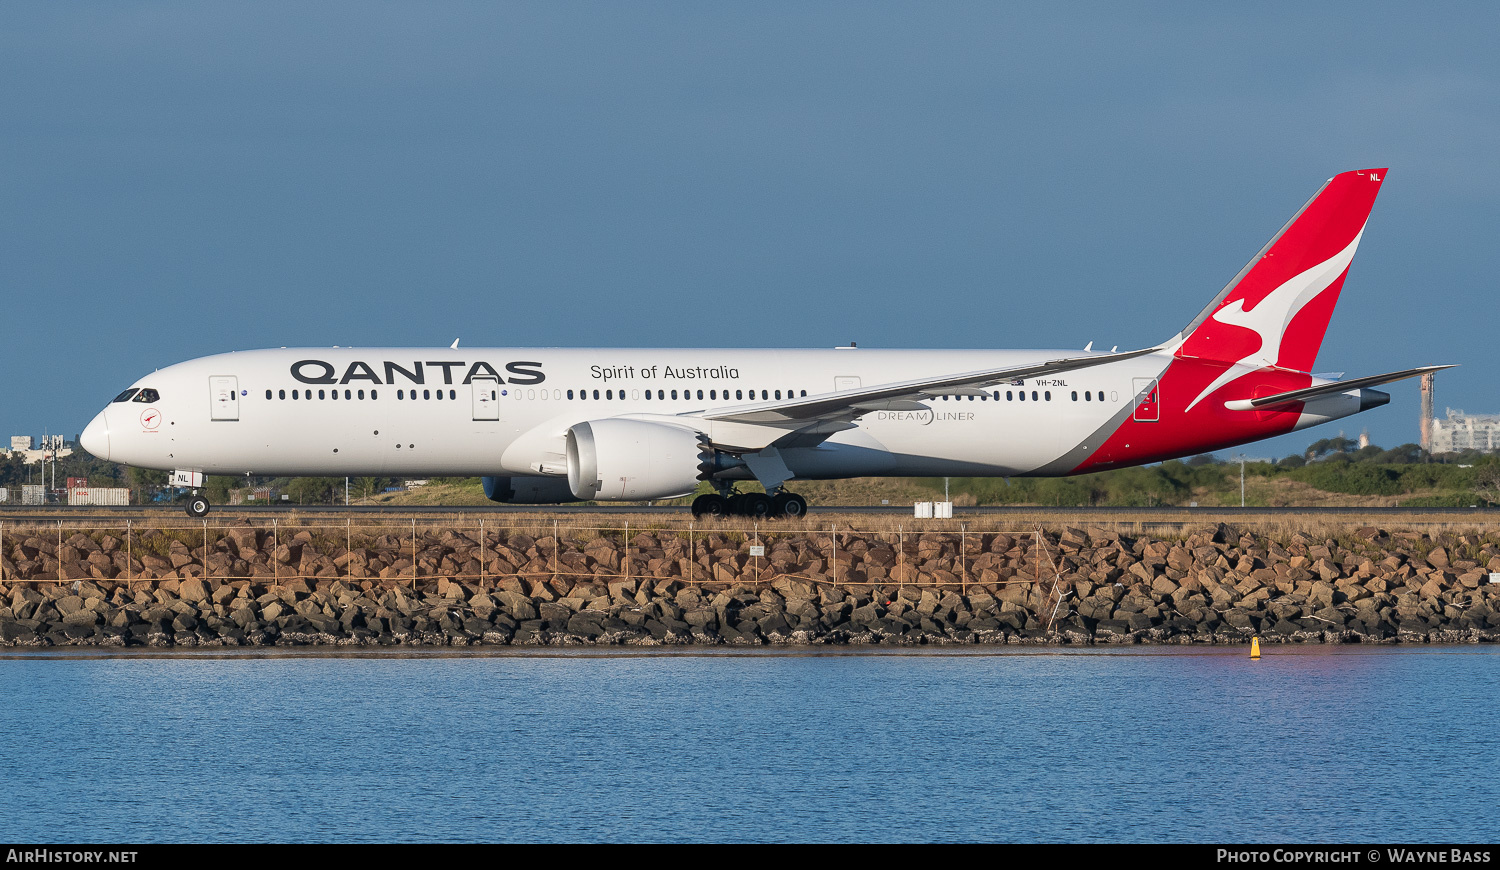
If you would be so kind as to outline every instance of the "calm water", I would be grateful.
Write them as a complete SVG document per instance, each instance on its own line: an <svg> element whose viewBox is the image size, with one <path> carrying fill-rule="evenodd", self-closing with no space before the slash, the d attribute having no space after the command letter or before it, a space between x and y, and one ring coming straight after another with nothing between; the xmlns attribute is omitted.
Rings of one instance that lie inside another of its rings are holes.
<svg viewBox="0 0 1500 870"><path fill-rule="evenodd" d="M0 836L9 841L314 840L1065 840L1306 841L1494 840L1500 795L1500 649L1272 649L1257 663L1241 649L977 654L742 655L220 656L0 656Z"/></svg>

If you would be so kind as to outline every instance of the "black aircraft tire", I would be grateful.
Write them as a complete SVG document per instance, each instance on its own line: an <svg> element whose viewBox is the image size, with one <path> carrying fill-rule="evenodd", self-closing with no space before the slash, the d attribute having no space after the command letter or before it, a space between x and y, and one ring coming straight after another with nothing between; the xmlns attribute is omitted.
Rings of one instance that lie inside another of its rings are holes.
<svg viewBox="0 0 1500 870"><path fill-rule="evenodd" d="M740 497L739 513L744 516L757 519L763 519L772 516L772 498L764 493L746 493Z"/></svg>
<svg viewBox="0 0 1500 870"><path fill-rule="evenodd" d="M779 518L789 518L793 519L805 517L807 509L806 500L798 494L786 492L776 494L772 502L771 516Z"/></svg>
<svg viewBox="0 0 1500 870"><path fill-rule="evenodd" d="M188 515L197 518L201 518L207 515L210 509L210 504L207 499L199 495L194 495L187 501L185 509Z"/></svg>
<svg viewBox="0 0 1500 870"><path fill-rule="evenodd" d="M695 499L691 507L692 514L696 518L707 516L713 518L721 518L729 514L729 505L726 499L717 494L705 494Z"/></svg>

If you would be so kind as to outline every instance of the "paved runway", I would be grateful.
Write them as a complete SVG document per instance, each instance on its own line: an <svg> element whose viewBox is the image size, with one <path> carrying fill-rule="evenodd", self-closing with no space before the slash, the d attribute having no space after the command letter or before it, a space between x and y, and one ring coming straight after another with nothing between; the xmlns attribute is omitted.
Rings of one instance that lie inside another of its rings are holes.
<svg viewBox="0 0 1500 870"><path fill-rule="evenodd" d="M1031 518L1045 517L1071 523L1132 521L1170 523L1242 519L1261 520L1295 516L1331 520L1364 518L1385 523L1473 522L1483 524L1500 521L1500 509L1465 507L1123 507L954 506L954 519L1013 516ZM585 505L493 505L473 506L280 506L276 507L214 506L209 521L264 520L281 517L291 520L359 518L380 521L415 519L430 521L440 516L524 515L581 519L590 516L629 515L658 515L664 519L691 516L687 506ZM57 505L36 507L6 506L0 510L0 522L23 524L62 521L72 525L91 522L114 523L123 520L191 520L180 505L106 507ZM913 516L911 504L853 506L809 506L809 517L845 515Z"/></svg>

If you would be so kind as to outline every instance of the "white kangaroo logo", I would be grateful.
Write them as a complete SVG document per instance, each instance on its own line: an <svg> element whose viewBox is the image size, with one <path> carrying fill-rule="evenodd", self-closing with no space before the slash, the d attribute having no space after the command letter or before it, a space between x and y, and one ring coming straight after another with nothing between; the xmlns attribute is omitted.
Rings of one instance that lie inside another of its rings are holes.
<svg viewBox="0 0 1500 870"><path fill-rule="evenodd" d="M1306 305L1321 294L1347 269L1353 258L1363 232L1363 226L1347 247L1329 259L1310 268L1284 282L1247 311L1243 298L1225 305L1211 314L1211 319L1224 324L1249 329L1260 337L1259 347L1235 362L1197 396L1185 409L1189 411L1206 396L1225 384L1245 374L1239 367L1253 363L1256 369L1277 364L1281 351L1281 343L1288 325Z"/></svg>

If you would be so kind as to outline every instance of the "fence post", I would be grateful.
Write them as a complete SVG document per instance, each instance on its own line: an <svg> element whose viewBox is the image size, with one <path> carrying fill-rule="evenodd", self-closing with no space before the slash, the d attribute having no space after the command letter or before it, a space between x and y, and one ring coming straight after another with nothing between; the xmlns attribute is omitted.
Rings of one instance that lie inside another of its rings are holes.
<svg viewBox="0 0 1500 870"><path fill-rule="evenodd" d="M415 518L413 517L411 521L411 543L413 558L413 567L412 588L414 595L416 591L416 581L418 572L417 561L417 551L415 525Z"/></svg>
<svg viewBox="0 0 1500 870"><path fill-rule="evenodd" d="M898 525L898 596L900 590L904 588L904 525Z"/></svg>
<svg viewBox="0 0 1500 870"><path fill-rule="evenodd" d="M202 558L203 578L206 582L209 578L209 573L207 565L208 548L207 535L207 519L203 519Z"/></svg>
<svg viewBox="0 0 1500 870"><path fill-rule="evenodd" d="M837 558L837 549L836 528L836 524L830 524L831 554L831 558L829 568L829 575L831 582L831 588L837 589L837 576L836 572Z"/></svg>
<svg viewBox="0 0 1500 870"><path fill-rule="evenodd" d="M553 579L554 585L557 581L560 567L560 551L559 528L557 520L554 518L554 542Z"/></svg>
<svg viewBox="0 0 1500 870"><path fill-rule="evenodd" d="M352 580L352 517L346 517L346 556L345 578Z"/></svg>
<svg viewBox="0 0 1500 870"><path fill-rule="evenodd" d="M279 547L279 518L273 517L273 547L270 559L273 566L273 585L279 587L279 562L276 556L276 552Z"/></svg>
<svg viewBox="0 0 1500 870"><path fill-rule="evenodd" d="M131 561L132 557L132 522L127 517L126 542L127 555L126 570L127 586L133 582Z"/></svg>
<svg viewBox="0 0 1500 870"><path fill-rule="evenodd" d="M4 570L3 566L4 552L4 539L3 535L4 527L4 522L0 520L0 583L4 583Z"/></svg>
<svg viewBox="0 0 1500 870"><path fill-rule="evenodd" d="M629 520L627 519L624 524L624 556L623 575L625 580L629 582L630 554Z"/></svg>
<svg viewBox="0 0 1500 870"><path fill-rule="evenodd" d="M965 598L967 595L966 545L966 523L961 525L961 572L960 576L961 584L961 593Z"/></svg>
<svg viewBox="0 0 1500 870"><path fill-rule="evenodd" d="M695 523L691 520L689 524L688 547L688 556L684 567L687 581L691 584L694 572L692 567L695 563L694 536L694 529Z"/></svg>

